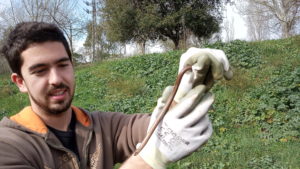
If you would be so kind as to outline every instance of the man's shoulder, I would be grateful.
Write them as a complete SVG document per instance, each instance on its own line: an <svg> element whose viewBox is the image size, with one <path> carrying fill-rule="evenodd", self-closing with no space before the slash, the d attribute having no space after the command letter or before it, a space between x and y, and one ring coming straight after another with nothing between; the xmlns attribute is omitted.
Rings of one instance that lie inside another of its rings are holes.
<svg viewBox="0 0 300 169"><path fill-rule="evenodd" d="M8 125L0 125L0 155L1 159L0 160L0 166L4 166L8 165L10 166L14 166L14 164L21 164L25 166L34 164L35 165L40 164L42 160L41 159L41 155L38 153L41 149L37 146L41 146L41 141L38 141L38 139L43 140L39 138L32 135L32 134L25 131L17 127L13 127ZM4 119L0 122L3 124L3 120L6 120L7 123L9 119ZM16 169L19 166L15 166Z"/></svg>
<svg viewBox="0 0 300 169"><path fill-rule="evenodd" d="M27 149L32 146L31 145L28 141L28 138L31 137L29 134L23 131L16 128L13 128L5 126L0 126L0 148L2 151L5 147L6 150L11 150L12 152L18 150L22 150Z"/></svg>
<svg viewBox="0 0 300 169"><path fill-rule="evenodd" d="M7 117L3 117L3 118L0 122L0 138L3 137L7 137L7 134L12 133L19 132L19 129L18 124L17 124L13 121L11 120Z"/></svg>
<svg viewBox="0 0 300 169"><path fill-rule="evenodd" d="M13 139L14 140L19 140L16 138L23 138L25 134L26 135L28 134L23 130L22 130L20 126L13 121L6 117L4 117L0 122L0 141L3 140Z"/></svg>
<svg viewBox="0 0 300 169"><path fill-rule="evenodd" d="M32 140L32 134L27 129L13 121L6 117L4 117L0 122L0 142L4 142L7 144L15 144L13 145L23 144L27 142L26 140Z"/></svg>
<svg viewBox="0 0 300 169"><path fill-rule="evenodd" d="M139 126L142 126L148 123L150 119L150 115L148 114L127 114L119 112L101 112L97 111L91 113L91 117L95 128L99 127L102 128L118 129L127 126L125 127L133 126L133 124L139 124Z"/></svg>
<svg viewBox="0 0 300 169"><path fill-rule="evenodd" d="M113 120L113 121L117 120L134 119L145 119L149 118L149 114L145 113L144 114L140 113L132 114L128 114L120 112L105 112L99 111L95 111L90 113L93 120L97 119L97 120L101 119L100 120L108 121Z"/></svg>

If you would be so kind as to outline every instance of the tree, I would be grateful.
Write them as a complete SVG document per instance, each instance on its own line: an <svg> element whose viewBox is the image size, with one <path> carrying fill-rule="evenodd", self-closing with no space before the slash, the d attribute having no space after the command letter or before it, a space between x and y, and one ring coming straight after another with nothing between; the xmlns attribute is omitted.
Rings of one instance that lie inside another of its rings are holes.
<svg viewBox="0 0 300 169"><path fill-rule="evenodd" d="M84 25L82 20L78 18L73 9L77 6L77 1L67 0L54 0L50 1L30 0L10 0L9 3L11 5L0 13L0 18L2 19L1 24L1 32L10 27L11 27L20 22L27 21L42 21L51 22L57 24L65 34L70 44L71 50L73 53L73 41L74 37L79 36L82 32L84 30L82 25Z"/></svg>
<svg viewBox="0 0 300 169"><path fill-rule="evenodd" d="M248 20L252 26L254 24L261 27L258 29L272 30L273 32L277 31L277 32L281 32L281 38L285 38L289 37L294 34L296 30L296 26L299 22L300 18L300 0L247 0L248 4L249 4L247 8L241 10L244 14L248 16ZM265 32L260 32L261 35L265 34Z"/></svg>
<svg viewBox="0 0 300 169"><path fill-rule="evenodd" d="M149 29L144 27L143 25L139 25L139 16L141 12L136 9L134 4L132 0L105 0L105 6L102 11L103 16L104 20L105 30L107 37L108 41L115 42L126 43L132 41L136 42L140 45L142 49L142 53L145 53L145 44L147 40L152 39L156 39L156 37Z"/></svg>
<svg viewBox="0 0 300 169"><path fill-rule="evenodd" d="M0 74L7 73L11 72L9 65L5 57L5 56L0 53ZM0 33L4 36L7 36L9 34L9 30L7 28L6 30L3 30L3 32ZM4 39L0 39L0 46L2 46Z"/></svg>
<svg viewBox="0 0 300 169"><path fill-rule="evenodd" d="M248 36L251 41L259 41L263 40L268 39L272 36L274 37L274 33L272 33L272 30L270 26L270 20L272 16L268 13L260 13L256 11L262 11L264 7L258 4L254 3L250 0L246 1L236 1L235 4L236 9L238 10L240 14L245 16L245 21L247 28L247 32Z"/></svg>
<svg viewBox="0 0 300 169"><path fill-rule="evenodd" d="M230 41L234 40L234 35L235 31L234 26L234 19L232 15L231 18L228 14L229 9L230 10L234 10L231 5L228 4L224 12L225 18L223 24L223 29L225 36L225 40L226 42L230 42Z"/></svg>
<svg viewBox="0 0 300 169"><path fill-rule="evenodd" d="M95 25L95 48L96 52L95 53L95 57L90 59L92 61L100 60L106 58L110 56L108 55L114 55L118 53L122 45L116 42L114 42L107 40L106 32L104 30L104 26L100 21L100 23ZM87 36L85 41L84 46L87 50L88 51L90 56L92 56L93 38L92 40L93 33L92 26L92 22L91 22L87 24L87 29L86 27L87 32Z"/></svg>
<svg viewBox="0 0 300 169"><path fill-rule="evenodd" d="M254 41L259 41L268 39L272 36L271 33L272 31L270 25L270 18L273 16L269 16L271 15L267 13L263 13L259 14L254 12L252 14L247 16L246 19L246 24L248 28L248 34L251 40ZM263 8L262 6L258 4L254 4L251 2L249 2L248 7L249 10L254 10Z"/></svg>
<svg viewBox="0 0 300 169"><path fill-rule="evenodd" d="M134 41L145 43L148 40L154 40L158 39L163 40L171 39L175 45L175 49L178 49L181 40L185 39L185 32L190 31L199 38L209 38L214 33L220 31L219 23L221 20L221 15L219 9L222 0L213 0L209 1L205 0L124 0L107 0L104 10L108 34L110 39L123 42Z"/></svg>

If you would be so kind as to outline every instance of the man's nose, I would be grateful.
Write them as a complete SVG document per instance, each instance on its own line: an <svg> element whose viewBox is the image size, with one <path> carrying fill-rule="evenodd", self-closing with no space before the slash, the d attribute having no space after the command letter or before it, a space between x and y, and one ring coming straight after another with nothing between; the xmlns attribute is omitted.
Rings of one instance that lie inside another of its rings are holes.
<svg viewBox="0 0 300 169"><path fill-rule="evenodd" d="M60 85L62 81L61 73L57 70L55 69L51 69L49 77L49 84L52 85Z"/></svg>

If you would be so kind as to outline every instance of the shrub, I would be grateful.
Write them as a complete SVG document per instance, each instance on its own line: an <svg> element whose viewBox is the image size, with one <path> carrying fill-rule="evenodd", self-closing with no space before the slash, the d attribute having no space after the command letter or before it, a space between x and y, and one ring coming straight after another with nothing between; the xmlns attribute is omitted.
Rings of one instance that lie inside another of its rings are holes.
<svg viewBox="0 0 300 169"><path fill-rule="evenodd" d="M212 48L220 49L223 50L229 59L231 64L235 67L238 68L243 68L247 69L259 67L262 62L261 55L260 53L254 45L252 45L248 42L239 40L236 40L229 43L224 43L220 42L214 43L216 44L205 45L205 47Z"/></svg>

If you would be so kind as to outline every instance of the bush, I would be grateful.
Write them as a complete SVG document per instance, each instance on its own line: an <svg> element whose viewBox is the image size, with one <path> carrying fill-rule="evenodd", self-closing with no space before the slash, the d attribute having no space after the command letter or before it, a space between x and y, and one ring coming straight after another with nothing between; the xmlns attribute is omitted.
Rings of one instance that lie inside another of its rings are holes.
<svg viewBox="0 0 300 169"><path fill-rule="evenodd" d="M269 82L262 86L258 88L254 91L249 93L249 96L259 101L257 105L257 109L252 110L253 116L257 122L261 123L264 133L264 137L270 137L279 140L282 138L287 138L300 137L300 97L300 67L294 68L288 65L274 72L274 73L270 78Z"/></svg>
<svg viewBox="0 0 300 169"><path fill-rule="evenodd" d="M262 62L261 55L259 51L252 45L248 42L239 40L236 40L229 43L224 43L220 42L214 43L216 44L205 45L205 47L212 48L220 49L223 50L229 59L231 64L235 67L238 68L243 68L247 69L259 67Z"/></svg>

